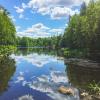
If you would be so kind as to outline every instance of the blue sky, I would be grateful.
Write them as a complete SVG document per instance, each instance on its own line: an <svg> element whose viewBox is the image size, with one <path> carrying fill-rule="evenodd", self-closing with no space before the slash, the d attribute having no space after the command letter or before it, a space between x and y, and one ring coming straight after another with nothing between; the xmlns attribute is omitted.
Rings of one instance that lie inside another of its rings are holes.
<svg viewBox="0 0 100 100"><path fill-rule="evenodd" d="M17 33L16 35L19 36L23 37L24 36L36 38L41 37L46 37L56 35L57 33L59 34L63 34L64 30L68 23L68 17L70 13L71 17L73 15L76 13L79 13L80 7L81 3L82 5L83 0L4 0L0 0L0 5L4 6L10 13L10 17L12 18L14 23L16 27ZM87 4L89 0L84 0Z"/></svg>

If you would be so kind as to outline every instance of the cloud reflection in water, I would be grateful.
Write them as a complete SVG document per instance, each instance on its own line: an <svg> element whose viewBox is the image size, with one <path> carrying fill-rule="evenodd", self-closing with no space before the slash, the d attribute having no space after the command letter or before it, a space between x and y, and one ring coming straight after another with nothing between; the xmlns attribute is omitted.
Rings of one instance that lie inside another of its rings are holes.
<svg viewBox="0 0 100 100"><path fill-rule="evenodd" d="M75 95L74 96L70 96L61 94L58 92L58 88L63 85L66 86L70 86L68 82L68 79L66 73L63 71L56 71L53 69L54 70L49 70L51 71L47 74L43 73L40 75L36 75L38 76L33 75L29 77L31 79L27 80L24 75L27 72L23 71L25 72L19 72L19 75L17 77L17 81L14 83L21 83L23 87L27 86L27 87L32 89L38 91L45 93L51 98L55 100L79 100L79 94L77 89L75 88L73 88L73 90L75 93ZM26 61L24 62L30 63L35 67L43 68L45 64L46 66L48 63L57 62L57 58L52 56L44 55L32 54L30 54L26 56L19 55L21 56L11 55L11 57L15 59L18 64L22 62L20 61ZM59 63L61 61L60 59ZM30 70L29 71L30 73Z"/></svg>
<svg viewBox="0 0 100 100"><path fill-rule="evenodd" d="M49 74L51 75L43 75L39 77L37 77L37 80L32 79L34 80L30 82L24 81L23 82L24 86L27 86L32 89L35 90L46 93L48 96L55 100L62 100L63 97L63 100L79 100L78 91L77 89L73 88L74 93L75 91L75 96L74 97L72 96L63 95L58 92L58 90L59 86L63 85L67 85L68 81L67 77L66 79L66 74L59 71L53 71Z"/></svg>
<svg viewBox="0 0 100 100"><path fill-rule="evenodd" d="M46 55L41 55L41 56L37 54L32 54L25 56L19 55L21 56L17 55L19 56L13 54L12 53L11 58L16 59L14 60L18 63L21 63L22 60L27 61L27 62L32 64L33 65L37 67L43 67L44 65L49 63L50 62L55 62L58 60L56 58L52 56L53 57Z"/></svg>

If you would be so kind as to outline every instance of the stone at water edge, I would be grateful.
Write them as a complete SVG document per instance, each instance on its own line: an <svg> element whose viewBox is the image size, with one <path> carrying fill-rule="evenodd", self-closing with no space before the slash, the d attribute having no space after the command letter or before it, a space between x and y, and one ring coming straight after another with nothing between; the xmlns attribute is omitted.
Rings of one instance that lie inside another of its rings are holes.
<svg viewBox="0 0 100 100"><path fill-rule="evenodd" d="M63 94L69 95L73 95L74 97L74 92L72 88L69 88L62 86L60 87L59 87L58 91Z"/></svg>
<svg viewBox="0 0 100 100"><path fill-rule="evenodd" d="M84 96L82 97L87 96L90 95L86 92L83 92L82 94L81 92L81 96Z"/></svg>

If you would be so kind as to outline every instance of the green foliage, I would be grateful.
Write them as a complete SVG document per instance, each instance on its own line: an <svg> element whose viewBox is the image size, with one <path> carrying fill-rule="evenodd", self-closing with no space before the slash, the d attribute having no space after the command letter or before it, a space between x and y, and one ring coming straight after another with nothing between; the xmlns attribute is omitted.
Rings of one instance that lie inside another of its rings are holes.
<svg viewBox="0 0 100 100"><path fill-rule="evenodd" d="M71 57L76 58L76 57L79 58L83 58L87 56L87 50L85 49L71 49L67 48L63 48L61 49L62 53L62 54L64 57L71 58Z"/></svg>
<svg viewBox="0 0 100 100"><path fill-rule="evenodd" d="M39 47L50 48L54 49L60 47L61 36L54 36L52 37L44 38L40 38L34 39L36 38L22 37L23 38L17 37L16 44L17 42L17 46L22 47L30 47L28 46L33 47Z"/></svg>
<svg viewBox="0 0 100 100"><path fill-rule="evenodd" d="M88 85L88 90L89 88L90 93L100 95L100 83L97 83L94 81Z"/></svg>
<svg viewBox="0 0 100 100"><path fill-rule="evenodd" d="M88 53L89 51L93 57L93 55L92 54L96 52L97 52L100 58L100 1L93 2L93 0L91 0L88 6L87 7L85 3L82 4L82 5L80 14L76 14L73 16L71 18L68 26L65 30L64 35L61 42L61 47L73 49L88 49Z"/></svg>
<svg viewBox="0 0 100 100"><path fill-rule="evenodd" d="M81 16L84 16L86 13L86 7L87 9L85 2L83 2L81 6L80 13Z"/></svg>
<svg viewBox="0 0 100 100"><path fill-rule="evenodd" d="M12 45L15 44L15 34L16 32L15 27L10 17L9 18L9 14L6 9L4 9L1 5L0 8L0 45L4 45L8 44Z"/></svg>
<svg viewBox="0 0 100 100"><path fill-rule="evenodd" d="M16 50L16 47L15 46L7 45L9 46L5 45L6 46L2 45L4 46L0 46L0 59L4 57L4 56L8 56L8 55Z"/></svg>

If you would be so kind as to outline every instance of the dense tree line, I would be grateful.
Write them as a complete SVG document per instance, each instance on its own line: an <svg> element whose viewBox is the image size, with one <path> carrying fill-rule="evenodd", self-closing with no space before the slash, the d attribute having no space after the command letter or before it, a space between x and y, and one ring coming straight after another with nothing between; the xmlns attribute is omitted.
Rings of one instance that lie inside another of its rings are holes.
<svg viewBox="0 0 100 100"><path fill-rule="evenodd" d="M61 47L73 49L87 49L89 52L94 53L99 53L96 55L100 54L100 1L93 2L95 1L91 0L89 4L88 5L87 7L85 3L83 3L81 7L80 14L76 14L70 18L69 24L67 28L65 30L61 43Z"/></svg>
<svg viewBox="0 0 100 100"><path fill-rule="evenodd" d="M18 47L22 47L22 46L26 47L30 46L34 47L38 47L55 48L53 49L60 48L68 48L67 51L70 49L71 50L75 50L77 49L78 51L81 50L85 49L86 50L90 53L95 54L100 56L100 1L97 1L91 0L87 7L84 1L82 5L81 4L80 14L76 14L70 17L70 18L69 22L68 27L67 26L63 35L49 37L47 38L40 38L34 39L36 38L22 37L16 37L15 34L16 32L15 27L12 21L8 16L9 16L9 12L8 14L7 10L0 6L0 44L15 44L15 41ZM66 52L67 55L70 52Z"/></svg>
<svg viewBox="0 0 100 100"><path fill-rule="evenodd" d="M8 16L10 16L8 11L4 8L1 6L0 7L0 45L7 45L7 44L11 45L15 44L15 42L16 34L15 36L16 31L15 27L10 17Z"/></svg>
<svg viewBox="0 0 100 100"><path fill-rule="evenodd" d="M50 48L54 48L54 49L60 46L61 37L63 36L60 35L58 36L49 37L47 38L48 37L44 38L39 38L35 39L35 38L24 37L20 38L22 37L17 37L16 44L17 42L17 46L22 47L22 46L26 47L30 46L35 47L43 47Z"/></svg>

